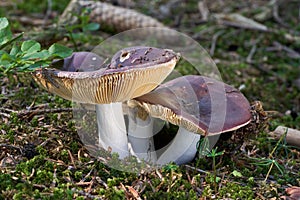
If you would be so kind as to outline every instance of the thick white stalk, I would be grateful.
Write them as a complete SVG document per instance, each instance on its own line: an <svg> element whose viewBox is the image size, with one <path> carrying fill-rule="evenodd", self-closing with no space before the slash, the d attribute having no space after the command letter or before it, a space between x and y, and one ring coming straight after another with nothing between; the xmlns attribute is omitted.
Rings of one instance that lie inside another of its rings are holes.
<svg viewBox="0 0 300 200"><path fill-rule="evenodd" d="M193 160L197 152L197 144L200 139L201 135L190 132L184 128L183 127L179 127L179 129L175 137L172 141L170 145L166 147L165 151L161 154L157 161L158 166L159 165L163 165L171 162L175 162L177 164L183 164Z"/></svg>
<svg viewBox="0 0 300 200"><path fill-rule="evenodd" d="M106 150L110 149L114 152L118 153L121 159L129 155L128 146L128 142L126 129L125 122L123 114L122 103L112 103L110 104L97 104L96 107L97 122L98 128L99 143L100 147Z"/></svg>
<svg viewBox="0 0 300 200"><path fill-rule="evenodd" d="M132 147L132 149L137 157L141 160L144 160L151 163L155 163L156 161L156 155L154 143L153 139L154 133L155 135L153 128L154 122L154 118L152 118L148 116L146 120L143 120L138 117L136 117L133 115L129 115L128 118L128 140Z"/></svg>

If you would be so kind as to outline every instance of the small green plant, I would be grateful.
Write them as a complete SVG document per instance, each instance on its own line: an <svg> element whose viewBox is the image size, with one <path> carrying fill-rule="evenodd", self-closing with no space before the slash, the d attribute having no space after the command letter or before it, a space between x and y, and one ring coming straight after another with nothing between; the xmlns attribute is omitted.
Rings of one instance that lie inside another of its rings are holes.
<svg viewBox="0 0 300 200"><path fill-rule="evenodd" d="M42 49L40 43L33 40L20 41L23 35L22 33L14 37L10 29L9 23L6 18L0 18L0 77L15 72L26 72L35 70L36 68L48 66L54 58L64 58L72 54L72 50L64 46L56 43L52 45L47 49Z"/></svg>
<svg viewBox="0 0 300 200"><path fill-rule="evenodd" d="M99 30L100 26L98 23L94 23L94 22L89 23L90 17L88 14L89 10L85 9L79 14L73 13L71 14L80 20L78 21L81 23L77 23L72 25L67 25L66 28L67 32L68 30L68 35L70 38L74 46L76 51L78 50L76 39L78 36L75 32L74 34L74 30L79 29L83 30L81 31L83 32Z"/></svg>
<svg viewBox="0 0 300 200"><path fill-rule="evenodd" d="M287 131L282 135L269 155L267 158L251 158L258 162L252 163L259 166L267 166L269 167L268 171L264 180L264 182L266 182L274 166L279 170L282 175L284 174L284 167L278 163L278 162L273 156L273 155L284 139L285 138L286 138Z"/></svg>
<svg viewBox="0 0 300 200"><path fill-rule="evenodd" d="M207 154L207 157L212 157L213 162L212 165L214 177L214 189L216 193L217 191L217 181L218 183L217 177L216 162L216 157L220 156L224 154L224 151L217 152L217 148L218 147L214 148Z"/></svg>
<svg viewBox="0 0 300 200"><path fill-rule="evenodd" d="M201 140L200 141L197 146L199 157L202 158L203 156L212 157L212 165L213 175L213 179L214 189L216 193L217 191L217 183L220 181L218 177L217 176L216 161L216 157L220 156L224 154L224 151L220 151L220 152L217 151L218 147L214 148L211 150L209 150L209 139L206 137Z"/></svg>

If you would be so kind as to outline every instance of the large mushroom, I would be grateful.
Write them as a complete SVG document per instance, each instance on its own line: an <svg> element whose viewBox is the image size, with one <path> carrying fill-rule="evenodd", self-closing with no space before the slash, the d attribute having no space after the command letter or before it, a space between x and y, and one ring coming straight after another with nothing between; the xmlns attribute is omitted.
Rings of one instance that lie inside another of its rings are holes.
<svg viewBox="0 0 300 200"><path fill-rule="evenodd" d="M138 157L160 165L170 162L181 164L193 159L197 151L196 145L202 135L210 136L237 129L249 123L251 118L249 102L238 90L222 82L202 76L186 76L174 79L164 84L160 85L173 69L180 56L172 51L147 47L133 47L122 50L115 54L110 64L102 65L101 57L90 53L76 53L71 57L64 60L63 70L51 69L39 69L34 74L35 80L51 92L59 95L67 99L83 103L95 104L96 108L99 142L101 147L105 149L112 148L112 152L117 152L122 159L132 153ZM156 154L152 137L156 117L179 126L178 132L172 142ZM127 131L123 114L122 102L127 102L127 107L128 122ZM130 143L131 148L127 148Z"/></svg>
<svg viewBox="0 0 300 200"><path fill-rule="evenodd" d="M58 95L68 100L84 103L95 104L96 108L99 142L100 147L107 149L111 148L113 152L117 152L122 159L129 155L127 133L123 115L122 102L140 96L149 92L158 86L171 72L179 59L179 55L171 50L151 47L129 47L121 50L114 55L109 64L104 65L100 57L92 53L74 53L71 57L67 58L59 65L59 60L54 63L62 69L48 68L37 69L33 74L34 79L42 86L50 92Z"/></svg>
<svg viewBox="0 0 300 200"><path fill-rule="evenodd" d="M235 130L249 123L251 119L250 104L240 91L229 85L217 80L202 76L190 75L177 78L161 85L151 92L130 101L131 107L136 107L148 113L149 116L162 119L179 126L179 131L171 143L162 151L157 160L157 164L163 164L174 161L175 163L180 164L187 162L193 159L197 151L196 145L200 138L200 135L209 136L218 135L222 133Z"/></svg>

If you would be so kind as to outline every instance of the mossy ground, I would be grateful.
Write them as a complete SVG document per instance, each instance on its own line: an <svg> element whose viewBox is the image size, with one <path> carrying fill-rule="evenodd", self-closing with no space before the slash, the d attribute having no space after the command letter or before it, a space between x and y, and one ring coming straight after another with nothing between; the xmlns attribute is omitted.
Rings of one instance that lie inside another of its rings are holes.
<svg viewBox="0 0 300 200"><path fill-rule="evenodd" d="M279 6L279 13L285 27L270 15L260 22L276 31L272 32L264 32L221 25L215 21L201 22L196 1L183 1L177 5L170 4L172 9L169 15L156 15L160 5L167 5L168 1L156 1L148 5L137 2L135 8L144 13L158 17L166 24L192 36L209 52L214 35L220 31L224 32L217 38L213 58L218 66L224 81L238 88L242 85L242 91L250 101L261 101L265 110L269 111L271 117L264 125L264 129L256 129L246 128L233 133L233 137L242 131L245 136L240 140L229 136L221 138L217 144L219 151L224 151L222 155L216 157L216 170L213 170L212 157L197 158L187 165L179 166L170 164L159 170L137 174L124 172L109 168L100 161L92 157L81 142L71 117L72 112L49 113L21 116L9 110L44 109L71 108L72 104L39 88L29 74L18 74L0 79L2 91L0 98L1 105L0 132L0 199L127 199L194 199L220 199L224 198L239 199L276 199L285 194L285 188L292 186L300 186L300 150L283 142L278 143L267 134L280 124L300 130L300 86L295 81L300 78L300 58L291 54L290 49L300 54L300 39L287 37L289 35L299 36L300 25L299 12L299 2L290 0ZM14 32L38 30L43 28L22 22L19 17L25 16L37 19L47 11L47 1L39 1L39 7L36 0L14 2L6 1L1 2L0 13L11 21ZM207 3L211 13L226 13L237 12L247 17L252 18L268 7L268 1L254 1L249 5L244 1L218 1L218 3ZM77 32L77 47L81 50L86 50L101 40L101 33L106 31L100 28L100 32L86 33ZM66 4L54 0L51 19L54 24ZM183 65L177 69L184 74L194 73L187 66ZM246 59L255 44L256 50L250 62ZM74 44L65 38L61 42L73 48ZM283 168L273 167L269 173L272 160ZM112 161L118 163L118 158L111 156ZM274 48L279 42L282 48ZM165 129L165 133L175 129ZM283 12L286 8L290 12Z"/></svg>

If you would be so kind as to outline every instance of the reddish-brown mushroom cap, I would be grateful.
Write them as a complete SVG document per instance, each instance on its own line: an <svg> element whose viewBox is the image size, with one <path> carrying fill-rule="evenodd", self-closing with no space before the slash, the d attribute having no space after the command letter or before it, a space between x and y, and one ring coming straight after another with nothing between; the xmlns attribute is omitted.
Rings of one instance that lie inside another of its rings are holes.
<svg viewBox="0 0 300 200"><path fill-rule="evenodd" d="M102 104L116 102L122 102L140 96L149 92L159 85L171 72L179 59L179 55L171 50L148 47L130 47L117 52L113 57L110 64L104 66L100 57L94 54L79 53L75 53L70 57L64 60L65 65L62 66L62 70L50 68L37 69L33 74L35 80L50 92L58 95L66 99L84 103L89 103ZM89 70L94 68L98 70L94 71ZM81 64L76 63L76 60L80 61ZM86 58L82 62L82 57ZM95 60L99 60L98 64Z"/></svg>
<svg viewBox="0 0 300 200"><path fill-rule="evenodd" d="M214 135L229 131L235 130L249 123L251 119L250 106L249 102L240 91L231 86L219 81L207 77L191 75L177 78L161 85L151 92L139 97L135 98L132 102L145 110L150 116L160 118L176 125L182 126L190 131L204 135ZM216 113L211 112L220 112L220 116Z"/></svg>

